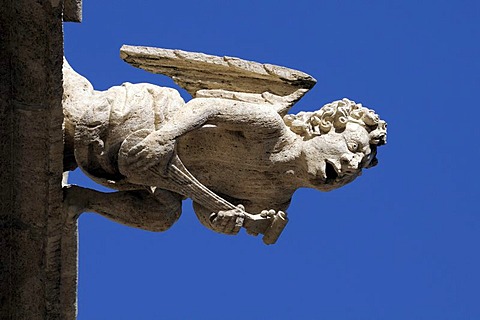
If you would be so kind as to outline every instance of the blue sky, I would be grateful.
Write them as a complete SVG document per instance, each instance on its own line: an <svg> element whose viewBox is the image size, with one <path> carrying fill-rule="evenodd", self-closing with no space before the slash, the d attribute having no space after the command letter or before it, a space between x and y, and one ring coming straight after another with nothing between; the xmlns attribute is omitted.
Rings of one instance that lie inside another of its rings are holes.
<svg viewBox="0 0 480 320"><path fill-rule="evenodd" d="M479 134L477 97L480 87L480 1L332 1L297 0L293 1L136 1L84 1L83 23L65 25L65 54L73 68L88 78L99 91L124 82L146 82L178 88L170 79L130 67L119 58L119 49L123 44L152 46L233 56L256 61L281 65L308 72L319 82L291 111L314 110L331 101L347 97L376 110L389 124L388 144L379 149L379 164L350 185L329 193L303 189L296 193L289 211L290 222L277 244L267 247L257 238L242 233L234 237L217 234L203 227L196 219L189 202L185 202L182 217L174 227L165 233L152 233L122 226L94 214L85 214L80 217L79 294L79 319L480 319L480 260L478 247L480 242L478 143ZM76 171L72 176L72 183L98 188Z"/></svg>

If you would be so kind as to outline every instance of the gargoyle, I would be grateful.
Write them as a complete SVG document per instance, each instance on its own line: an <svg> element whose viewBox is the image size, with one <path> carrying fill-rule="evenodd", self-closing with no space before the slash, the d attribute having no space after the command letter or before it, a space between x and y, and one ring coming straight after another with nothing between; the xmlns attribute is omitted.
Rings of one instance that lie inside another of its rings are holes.
<svg viewBox="0 0 480 320"><path fill-rule="evenodd" d="M362 169L376 165L376 148L386 142L386 125L375 112L347 99L331 102L317 111L287 114L288 110L316 83L315 79L300 71L228 57L220 57L183 51L143 47L122 46L121 58L136 67L169 76L192 95L193 99L185 103L176 90L149 84L123 84L104 91L95 91L88 81L64 63L65 169L71 170L78 166L93 180L119 192L108 193L72 186L65 189L65 201L72 215L91 210L126 225L153 231L165 231L180 217L183 198L193 199L195 213L202 224L215 231L226 234L237 234L242 226L252 235L264 234L263 241L269 245L275 242L288 221L285 212L296 189L306 187L328 191L344 186L361 174Z"/></svg>

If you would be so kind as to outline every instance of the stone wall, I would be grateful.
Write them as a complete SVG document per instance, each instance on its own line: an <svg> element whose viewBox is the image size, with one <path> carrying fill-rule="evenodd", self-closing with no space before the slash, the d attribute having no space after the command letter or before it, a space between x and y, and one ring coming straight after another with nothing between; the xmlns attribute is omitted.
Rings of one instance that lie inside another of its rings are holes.
<svg viewBox="0 0 480 320"><path fill-rule="evenodd" d="M63 4L61 0L17 1L3 1L0 19L0 231L0 319L74 319L76 311L76 223L65 224L62 205L62 191L61 187L63 146L62 125L63 118L61 101L62 95L62 65L63 49L62 16ZM79 6L74 5L73 20L76 12L78 21Z"/></svg>

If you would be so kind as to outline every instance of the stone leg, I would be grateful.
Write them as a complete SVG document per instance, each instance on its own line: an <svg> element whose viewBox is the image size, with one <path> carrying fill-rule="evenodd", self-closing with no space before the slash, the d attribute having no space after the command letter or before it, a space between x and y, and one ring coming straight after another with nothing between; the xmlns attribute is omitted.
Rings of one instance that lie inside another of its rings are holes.
<svg viewBox="0 0 480 320"><path fill-rule="evenodd" d="M64 189L65 195L65 203L68 211L71 216L77 216L84 212L94 212L114 221L125 225L150 231L158 232L167 230L177 221L181 213L181 204L183 197L175 193L157 188L154 193L148 190L120 191L111 193L105 193L77 186L71 186Z"/></svg>

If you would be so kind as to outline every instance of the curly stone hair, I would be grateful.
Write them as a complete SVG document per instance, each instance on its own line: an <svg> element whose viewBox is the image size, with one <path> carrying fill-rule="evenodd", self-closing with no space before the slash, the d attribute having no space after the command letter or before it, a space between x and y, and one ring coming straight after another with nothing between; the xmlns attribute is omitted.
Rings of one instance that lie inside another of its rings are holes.
<svg viewBox="0 0 480 320"><path fill-rule="evenodd" d="M386 122L380 119L374 110L369 109L346 98L325 105L319 110L312 112L300 112L297 114L288 114L284 116L283 120L290 130L308 140L314 137L330 132L332 129L340 132L344 130L348 122L355 122L365 127L370 137L370 144L375 145L382 145L386 143Z"/></svg>

